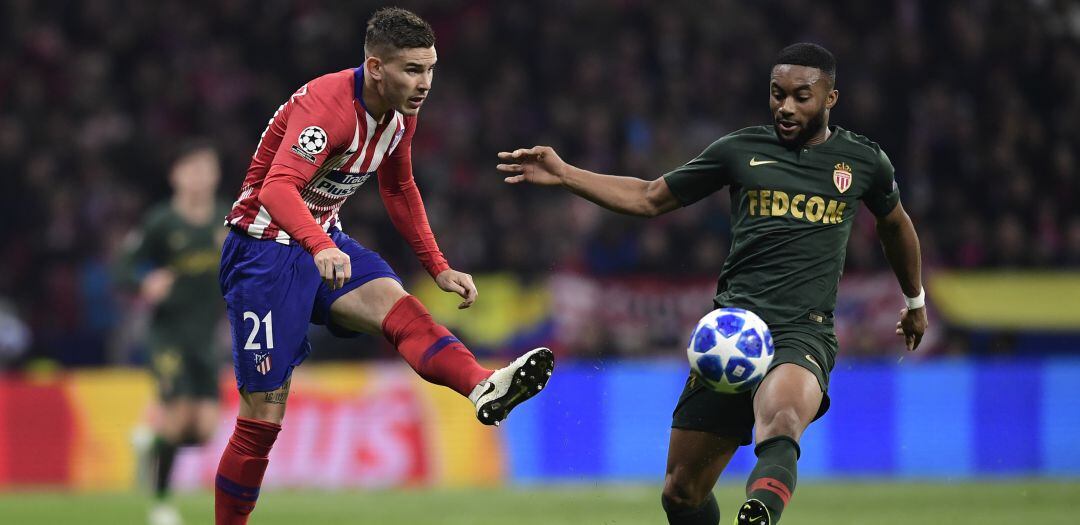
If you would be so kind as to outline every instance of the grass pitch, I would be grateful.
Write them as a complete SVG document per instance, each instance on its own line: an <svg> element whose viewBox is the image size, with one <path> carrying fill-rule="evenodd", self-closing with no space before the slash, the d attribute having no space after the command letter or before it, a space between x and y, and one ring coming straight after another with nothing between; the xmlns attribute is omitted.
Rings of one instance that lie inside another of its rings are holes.
<svg viewBox="0 0 1080 525"><path fill-rule="evenodd" d="M506 488L449 490L443 489L387 490L338 492L264 492L250 522L254 525L311 525L336 524L553 525L563 524L626 525L667 523L659 504L659 486L566 485ZM891 525L934 524L965 525L1074 524L1080 511L1080 482L1022 481L945 484L935 483L823 483L810 480L799 486L782 522L786 525ZM6 525L107 524L145 524L148 501L143 494L80 494L49 492L0 492L0 522ZM212 493L181 493L175 500L189 525L213 523ZM728 524L742 499L742 487L722 484L715 489L721 508L723 525Z"/></svg>

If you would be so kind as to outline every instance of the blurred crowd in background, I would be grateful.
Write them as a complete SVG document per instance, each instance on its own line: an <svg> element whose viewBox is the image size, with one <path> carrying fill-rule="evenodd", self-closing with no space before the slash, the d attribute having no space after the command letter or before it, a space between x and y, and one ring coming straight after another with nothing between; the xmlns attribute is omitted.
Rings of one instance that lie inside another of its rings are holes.
<svg viewBox="0 0 1080 525"><path fill-rule="evenodd" d="M928 272L936 268L1080 268L1079 135L1071 131L1080 118L1080 3L1053 0L979 1L896 0L883 2L570 0L446 2L400 1L429 20L436 31L439 60L432 95L422 112L413 152L415 170L439 244L455 268L474 273L509 271L530 280L561 271L603 276L642 274L716 277L729 247L727 196L721 195L651 221L620 217L558 190L505 185L494 169L497 151L537 144L552 144L567 161L595 171L652 179L689 160L716 138L743 127L769 123L767 77L778 49L797 41L820 42L837 56L839 101L831 122L881 143L895 164L904 204L918 227ZM0 8L0 163L4 176L0 257L0 363L48 357L70 365L106 362L125 315L109 273L124 239L151 205L168 197L166 173L174 145L205 136L220 150L223 164L222 201L232 201L262 131L273 112L296 88L315 76L361 65L365 21L381 3L279 0L41 2L8 0ZM403 276L419 272L419 264L389 223L375 187L363 187L341 210L346 232L384 255ZM870 216L862 214L848 249L847 273L886 271Z"/></svg>

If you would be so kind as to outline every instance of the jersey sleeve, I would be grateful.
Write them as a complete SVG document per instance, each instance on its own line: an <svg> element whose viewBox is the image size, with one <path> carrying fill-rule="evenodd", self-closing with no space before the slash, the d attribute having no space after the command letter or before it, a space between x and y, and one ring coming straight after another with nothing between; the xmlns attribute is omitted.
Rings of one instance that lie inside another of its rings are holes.
<svg viewBox="0 0 1080 525"><path fill-rule="evenodd" d="M878 150L878 165L873 175L871 186L862 198L868 209L876 216L884 216L891 212L896 206L900 199L898 187L895 181L895 170L890 160L883 150Z"/></svg>
<svg viewBox="0 0 1080 525"><path fill-rule="evenodd" d="M421 196L413 176L411 160L411 144L416 125L416 117L405 117L405 131L398 145L377 170L381 198L395 227L408 242L427 272L433 277L450 267L438 246L432 233Z"/></svg>
<svg viewBox="0 0 1080 525"><path fill-rule="evenodd" d="M351 144L355 133L355 118L349 119L343 118L352 112L351 99L346 99L341 92L348 94L352 92L321 78L303 87L290 97L287 116L281 142L271 164L269 177L279 167L289 168L309 180L333 151L346 148ZM274 125L281 127L276 118Z"/></svg>
<svg viewBox="0 0 1080 525"><path fill-rule="evenodd" d="M728 137L723 137L709 146L695 158L678 168L668 173L663 176L673 194L682 206L687 206L721 189L731 182L730 167L728 159L730 149Z"/></svg>
<svg viewBox="0 0 1080 525"><path fill-rule="evenodd" d="M148 270L165 266L168 262L168 255L165 244L166 228L165 211L156 208L147 214L142 228L129 233L125 240L121 254L114 269L114 277L118 284L125 288L136 289Z"/></svg>
<svg viewBox="0 0 1080 525"><path fill-rule="evenodd" d="M158 267L167 265L169 261L169 256L166 244L168 231L168 210L163 208L159 208L148 213L142 232L137 242L133 243L132 256L137 262Z"/></svg>
<svg viewBox="0 0 1080 525"><path fill-rule="evenodd" d="M352 93L344 89L336 89L317 80L302 88L290 98L285 130L260 192L260 200L280 227L313 255L325 249L336 246L325 231L315 221L300 195L300 191L310 180L332 152L347 148L352 142L355 132L355 122L342 117L352 111L351 101L341 97L341 93Z"/></svg>

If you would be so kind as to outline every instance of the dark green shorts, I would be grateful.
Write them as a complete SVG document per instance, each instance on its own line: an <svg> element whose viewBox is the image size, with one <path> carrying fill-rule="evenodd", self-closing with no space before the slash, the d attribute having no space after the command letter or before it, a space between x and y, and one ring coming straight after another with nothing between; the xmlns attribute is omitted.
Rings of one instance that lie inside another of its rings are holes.
<svg viewBox="0 0 1080 525"><path fill-rule="evenodd" d="M167 402L180 398L216 400L220 397L218 383L220 364L213 342L203 337L179 337L160 334L151 334L148 340L150 351L150 366L157 382L160 399Z"/></svg>
<svg viewBox="0 0 1080 525"><path fill-rule="evenodd" d="M739 438L743 446L753 443L752 429L754 425L753 398L756 389L740 394L722 394L709 389L691 373L673 414L672 428L710 432L718 435ZM769 368L769 372L784 363L794 363L814 373L824 395L815 420L823 416L831 405L828 395L829 374L835 363L838 346L834 335L830 333L813 333L798 331L773 332L775 354Z"/></svg>

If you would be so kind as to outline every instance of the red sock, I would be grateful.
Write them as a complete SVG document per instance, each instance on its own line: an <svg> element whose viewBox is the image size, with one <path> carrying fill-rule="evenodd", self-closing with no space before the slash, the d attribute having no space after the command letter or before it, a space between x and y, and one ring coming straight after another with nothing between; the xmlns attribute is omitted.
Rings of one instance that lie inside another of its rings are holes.
<svg viewBox="0 0 1080 525"><path fill-rule="evenodd" d="M216 525L245 525L258 497L263 476L268 463L268 454L281 428L278 424L257 420L238 417L234 432L222 455L217 472L215 487L215 505Z"/></svg>
<svg viewBox="0 0 1080 525"><path fill-rule="evenodd" d="M428 310L412 295L401 298L388 312L382 324L383 333L416 372L427 381L448 387L467 397L479 382L491 375L492 371L480 366L471 352L443 326L436 324Z"/></svg>

